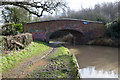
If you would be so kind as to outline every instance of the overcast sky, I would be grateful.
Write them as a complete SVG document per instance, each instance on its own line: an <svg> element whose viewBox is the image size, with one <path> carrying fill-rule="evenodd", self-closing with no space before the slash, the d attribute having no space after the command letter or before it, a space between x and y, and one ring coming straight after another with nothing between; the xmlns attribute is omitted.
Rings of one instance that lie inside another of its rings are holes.
<svg viewBox="0 0 120 80"><path fill-rule="evenodd" d="M66 2L67 2L69 7L71 8L69 9L80 10L82 6L82 8L88 8L90 7L91 8L95 7L94 6L94 5L99 3L100 4L104 2L117 2L119 0L66 0ZM1 14L1 8L0 11L0 26L1 24L1 19L2 21Z"/></svg>
<svg viewBox="0 0 120 80"><path fill-rule="evenodd" d="M95 6L93 5L100 3L98 4L105 2L117 2L119 0L66 0L67 3L68 1L68 6L72 9L76 10L80 10L82 8L80 7L85 8L90 8L88 7L92 8Z"/></svg>

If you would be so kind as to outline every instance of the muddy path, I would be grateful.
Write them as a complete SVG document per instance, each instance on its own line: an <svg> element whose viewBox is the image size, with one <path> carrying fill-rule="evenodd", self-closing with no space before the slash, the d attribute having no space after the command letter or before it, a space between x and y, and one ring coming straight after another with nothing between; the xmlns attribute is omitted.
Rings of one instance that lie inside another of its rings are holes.
<svg viewBox="0 0 120 80"><path fill-rule="evenodd" d="M37 67L39 66L43 66L48 64L48 62L44 59L40 59L40 60L34 63L31 68L30 68L23 74L18 77L20 78L24 78Z"/></svg>
<svg viewBox="0 0 120 80"><path fill-rule="evenodd" d="M43 56L30 67L25 73L19 76L19 78L24 78L30 73L37 67L39 66L43 66L49 64L49 61L47 60L46 59L47 56L57 50L58 49L54 47L56 46L52 46L55 48L53 48L48 52L49 53Z"/></svg>
<svg viewBox="0 0 120 80"><path fill-rule="evenodd" d="M45 61L45 58L56 49L54 45L53 47L52 47L48 50L42 53L39 54L41 55L33 56L35 57L25 59L24 61L20 63L20 65L14 68L13 69L3 73L2 76L2 78L23 78L35 68L38 66L42 66L47 64L49 62Z"/></svg>

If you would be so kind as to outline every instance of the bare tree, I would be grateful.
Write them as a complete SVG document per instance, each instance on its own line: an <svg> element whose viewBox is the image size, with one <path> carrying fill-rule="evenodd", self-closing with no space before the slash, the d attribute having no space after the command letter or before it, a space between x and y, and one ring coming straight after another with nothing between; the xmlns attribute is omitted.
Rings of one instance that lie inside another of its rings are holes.
<svg viewBox="0 0 120 80"><path fill-rule="evenodd" d="M59 17L61 18L65 17L68 18L72 18L81 19L90 20L97 21L101 21L105 23L114 21L116 18L120 16L120 12L119 14L120 10L119 8L120 8L119 4L120 6L120 0L119 2L115 2L113 3L111 2L107 3L97 4L93 7L95 8L87 8L77 11L73 10L69 10L65 13L67 14L66 16L64 12L64 14Z"/></svg>
<svg viewBox="0 0 120 80"><path fill-rule="evenodd" d="M40 1L37 0L35 3L35 0L30 0L28 1L24 2L26 1L20 2L21 1L14 2L4 1L0 1L0 6L7 5L12 5L17 6L26 10L30 13L35 15L39 17L41 17L43 14L43 12L47 12L51 14L55 11L60 9L64 9L66 6L66 2L63 0L38 0Z"/></svg>

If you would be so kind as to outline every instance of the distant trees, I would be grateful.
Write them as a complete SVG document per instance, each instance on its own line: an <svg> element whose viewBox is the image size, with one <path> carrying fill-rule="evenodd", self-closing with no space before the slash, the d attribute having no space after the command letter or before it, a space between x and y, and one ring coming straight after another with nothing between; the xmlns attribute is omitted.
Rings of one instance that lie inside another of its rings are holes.
<svg viewBox="0 0 120 80"><path fill-rule="evenodd" d="M58 18L58 16L46 15L42 16L44 17L38 17L34 16L32 20L33 22L36 21L41 21L48 20L52 20Z"/></svg>
<svg viewBox="0 0 120 80"><path fill-rule="evenodd" d="M66 18L64 17L69 18L83 19L87 20L102 21L106 23L106 22L110 22L115 20L118 16L119 12L118 14L118 3L120 6L120 2L117 2L113 3L108 3L96 4L92 10L92 8L88 8L77 11L71 10L69 9L65 15L64 13L61 17L60 15L60 18Z"/></svg>

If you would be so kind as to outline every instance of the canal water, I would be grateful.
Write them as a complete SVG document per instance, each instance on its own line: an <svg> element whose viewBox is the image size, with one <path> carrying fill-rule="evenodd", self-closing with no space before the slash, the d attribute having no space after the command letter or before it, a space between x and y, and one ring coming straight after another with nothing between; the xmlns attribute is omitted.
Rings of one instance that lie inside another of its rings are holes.
<svg viewBox="0 0 120 80"><path fill-rule="evenodd" d="M75 54L76 57L80 68L79 71L81 75L82 78L118 78L118 48L111 47L95 46L85 46L87 45L75 46L67 45L68 49L69 47L70 52Z"/></svg>

